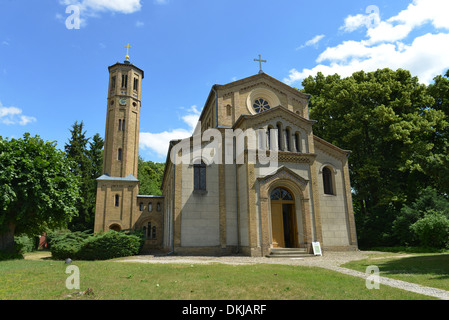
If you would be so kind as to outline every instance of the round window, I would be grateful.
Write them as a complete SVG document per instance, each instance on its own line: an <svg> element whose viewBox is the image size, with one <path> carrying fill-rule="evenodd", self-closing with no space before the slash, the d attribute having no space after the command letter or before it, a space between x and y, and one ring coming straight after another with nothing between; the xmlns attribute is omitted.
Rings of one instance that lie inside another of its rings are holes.
<svg viewBox="0 0 449 320"><path fill-rule="evenodd" d="M268 102L268 101L265 100L261 98L257 99L256 99L253 105L253 108L256 113L261 113L261 112L269 110L271 108Z"/></svg>

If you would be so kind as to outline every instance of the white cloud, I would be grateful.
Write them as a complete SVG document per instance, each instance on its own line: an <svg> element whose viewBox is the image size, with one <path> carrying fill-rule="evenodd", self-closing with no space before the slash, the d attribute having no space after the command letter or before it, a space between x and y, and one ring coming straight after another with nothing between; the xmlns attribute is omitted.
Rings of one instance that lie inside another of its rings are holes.
<svg viewBox="0 0 449 320"><path fill-rule="evenodd" d="M301 49L305 47L311 46L315 46L316 47L319 42L326 36L324 35L318 35L313 38L314 39L309 40L303 45L302 45L296 49L298 50Z"/></svg>
<svg viewBox="0 0 449 320"><path fill-rule="evenodd" d="M356 30L362 27L371 28L377 26L380 22L379 8L376 6L368 6L366 10L367 15L359 14L355 16L350 15L345 19L344 24L340 29L341 29L347 32L351 32Z"/></svg>
<svg viewBox="0 0 449 320"><path fill-rule="evenodd" d="M188 130L182 129L175 129L175 130L158 133L140 132L140 149L144 150L149 149L154 152L160 157L162 158L166 156L168 151L169 143L170 141L180 139L184 139L192 135Z"/></svg>
<svg viewBox="0 0 449 320"><path fill-rule="evenodd" d="M146 24L143 22L138 20L138 22L137 20L135 25L137 26L135 27L142 27Z"/></svg>
<svg viewBox="0 0 449 320"><path fill-rule="evenodd" d="M18 124L24 126L30 123L35 122L38 120L34 117L27 116L22 114L22 110L16 107L4 107L0 101L0 123L2 123L8 125L14 125Z"/></svg>
<svg viewBox="0 0 449 320"><path fill-rule="evenodd" d="M394 70L400 68L410 70L412 74L419 77L420 81L427 84L431 82L435 76L444 72L449 66L449 32L449 19L445 18L446 13L449 12L449 0L414 0L407 8L396 15L384 21L380 20L379 12L371 9L370 14L366 15L347 16L341 29L347 32L351 32L360 28L366 28L366 39L358 41L353 40L345 41L334 47L328 47L316 59L317 65L310 69L304 69L300 71L296 69L291 69L288 77L283 80L289 85L302 80L310 75L314 76L318 71L326 75L337 73L344 77L350 76L354 72L361 70L368 72L383 68L390 68ZM413 30L420 32L414 39L407 39ZM425 24L431 24L432 33L427 29L417 29Z"/></svg>
<svg viewBox="0 0 449 320"><path fill-rule="evenodd" d="M98 12L103 12L107 11L124 13L127 14L136 12L141 9L141 0L60 0L61 4L66 6L70 5L74 5L79 6L81 12L93 13Z"/></svg>
<svg viewBox="0 0 449 320"><path fill-rule="evenodd" d="M428 22L429 22L436 28L442 28L449 29L449 19L447 18L447 14L449 11L449 2L446 0L414 0L413 3L408 6L408 8L400 12L397 16L393 17L388 20L390 22L397 22L410 25L416 27Z"/></svg>
<svg viewBox="0 0 449 320"><path fill-rule="evenodd" d="M77 6L79 10L79 15L78 19L81 27L87 27L87 18L94 17L99 17L99 13L106 12L117 13L130 14L138 11L142 8L141 0L59 0L59 3L67 8L69 6ZM57 13L56 15L56 19L64 22L68 19L69 15L65 14Z"/></svg>
<svg viewBox="0 0 449 320"><path fill-rule="evenodd" d="M166 156L168 151L169 143L171 140L184 139L189 137L193 135L194 130L198 123L199 117L201 112L198 110L197 106L193 105L193 106L187 109L185 115L181 116L181 118L188 127L188 129L182 128L174 129L170 131L166 131L158 133L142 132L140 134L140 149L144 150L148 149L156 153L161 158Z"/></svg>

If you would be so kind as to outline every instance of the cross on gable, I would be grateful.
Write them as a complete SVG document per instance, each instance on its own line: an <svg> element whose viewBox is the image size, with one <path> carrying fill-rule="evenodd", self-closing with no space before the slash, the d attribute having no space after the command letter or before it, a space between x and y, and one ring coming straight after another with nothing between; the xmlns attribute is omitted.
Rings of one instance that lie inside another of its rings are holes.
<svg viewBox="0 0 449 320"><path fill-rule="evenodd" d="M262 60L261 55L260 53L259 55L259 59L255 59L253 60L259 62L260 68L259 74L264 73L262 69L262 62L266 63L268 61L266 60Z"/></svg>

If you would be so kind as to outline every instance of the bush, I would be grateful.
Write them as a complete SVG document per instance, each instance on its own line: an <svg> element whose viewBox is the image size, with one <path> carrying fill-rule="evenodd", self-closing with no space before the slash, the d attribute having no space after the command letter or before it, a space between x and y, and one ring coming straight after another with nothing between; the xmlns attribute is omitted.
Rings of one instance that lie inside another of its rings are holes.
<svg viewBox="0 0 449 320"><path fill-rule="evenodd" d="M35 250L36 248L34 239L26 235L23 235L19 236L15 236L14 239L15 243L16 243L19 250L22 254L31 252Z"/></svg>
<svg viewBox="0 0 449 320"><path fill-rule="evenodd" d="M449 244L449 219L444 215L440 213L434 212L429 212L425 217L417 221L417 222L410 226L410 228L414 233L420 241L421 244L425 246L440 248L446 248Z"/></svg>
<svg viewBox="0 0 449 320"><path fill-rule="evenodd" d="M134 234L133 233L127 234L123 232L117 232L112 230L105 233L90 234L89 231L79 232L70 232L64 231L54 232L49 235L50 243L50 250L54 258L64 260L68 258L79 260L105 260L119 257L130 256L138 254L142 247L144 242L143 238L138 232Z"/></svg>
<svg viewBox="0 0 449 320"><path fill-rule="evenodd" d="M80 250L84 242L89 235L87 232L76 232L58 231L56 232L52 232L49 237L51 245L50 244L50 249L53 258L58 259L62 259L64 260L68 258L75 259L78 257L78 253Z"/></svg>
<svg viewBox="0 0 449 320"><path fill-rule="evenodd" d="M426 246L426 244L422 242L422 237L419 237L417 233L410 227L422 219L424 219L428 214L432 212L442 216L445 216L449 218L449 199L444 195L439 194L435 189L429 187L423 190L422 190L418 198L411 204L403 207L393 223L392 230L398 244L409 246ZM427 224L432 222L425 220Z"/></svg>
<svg viewBox="0 0 449 320"><path fill-rule="evenodd" d="M122 232L118 232L111 230L105 233L101 233L91 236L84 242L82 247L78 254L78 259L85 260L104 260L121 257L136 255L140 251L141 245L141 237L134 235L128 235Z"/></svg>

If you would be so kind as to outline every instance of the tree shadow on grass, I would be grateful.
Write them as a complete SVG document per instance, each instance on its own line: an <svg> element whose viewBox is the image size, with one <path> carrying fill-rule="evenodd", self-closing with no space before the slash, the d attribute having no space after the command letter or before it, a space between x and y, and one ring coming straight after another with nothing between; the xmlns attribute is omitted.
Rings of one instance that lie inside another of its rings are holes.
<svg viewBox="0 0 449 320"><path fill-rule="evenodd" d="M427 275L432 276L433 279L449 279L449 254L438 254L436 255L424 255L409 257L407 257L375 263L384 275L404 274L419 275Z"/></svg>

